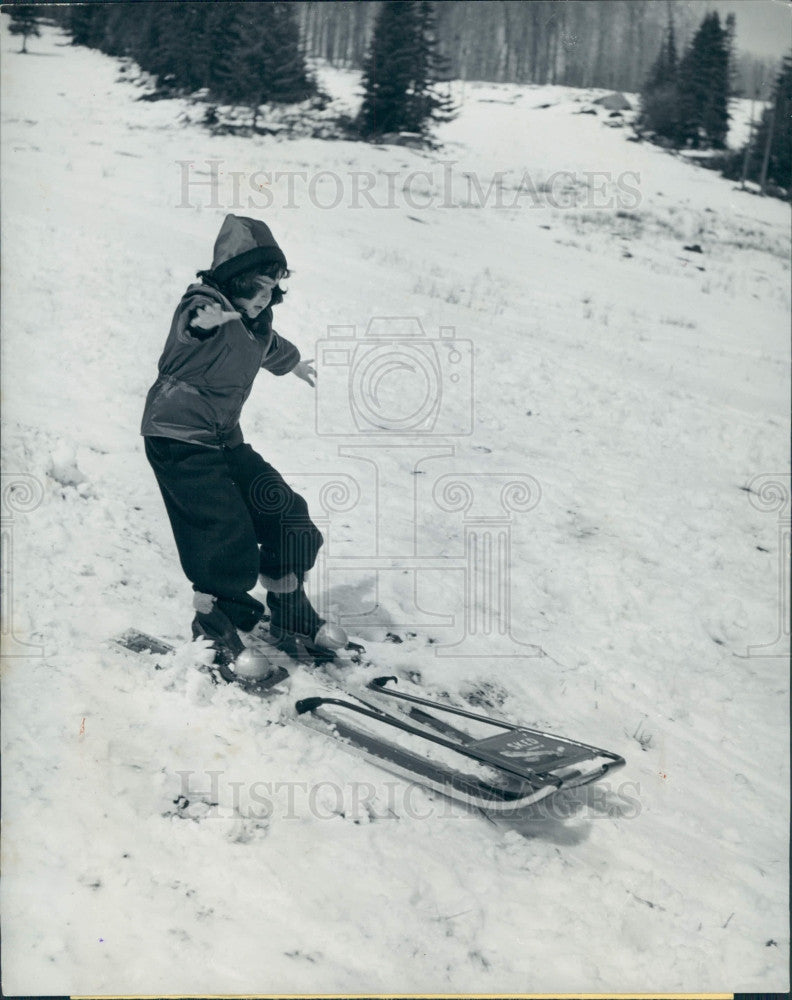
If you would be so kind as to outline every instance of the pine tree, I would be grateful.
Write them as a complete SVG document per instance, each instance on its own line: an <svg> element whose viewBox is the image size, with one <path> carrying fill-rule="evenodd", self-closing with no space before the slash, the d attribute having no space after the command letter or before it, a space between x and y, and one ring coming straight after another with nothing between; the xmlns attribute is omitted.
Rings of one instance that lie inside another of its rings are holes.
<svg viewBox="0 0 792 1000"><path fill-rule="evenodd" d="M728 132L729 60L726 31L721 27L718 12L711 12L705 16L680 64L678 79L679 103L679 128L677 138L680 144L698 148L705 145L723 149Z"/></svg>
<svg viewBox="0 0 792 1000"><path fill-rule="evenodd" d="M450 97L439 93L437 86L440 80L448 77L449 69L448 62L439 52L436 32L435 11L434 5L428 0L422 0L419 4L417 34L411 91L408 96L406 112L407 130L421 134L425 131L429 123L436 123L449 120L454 113Z"/></svg>
<svg viewBox="0 0 792 1000"><path fill-rule="evenodd" d="M372 39L363 67L363 79L364 95L358 119L362 135L369 136L397 131L404 128L404 108L410 88L413 52L413 48L417 34L417 3L412 0L385 0L376 22Z"/></svg>
<svg viewBox="0 0 792 1000"><path fill-rule="evenodd" d="M269 20L264 29L267 34L266 74L269 99L276 102L288 103L301 101L316 91L316 84L308 72L301 47L298 23L294 6L288 3L274 3L263 5L269 14Z"/></svg>
<svg viewBox="0 0 792 1000"><path fill-rule="evenodd" d="M198 4L176 2L152 5L152 19L149 34L139 39L133 50L134 57L144 70L155 75L159 86L166 90L195 90L193 71L194 63L194 47L197 37L195 22Z"/></svg>
<svg viewBox="0 0 792 1000"><path fill-rule="evenodd" d="M303 100L316 92L316 84L307 71L304 57L300 47L299 30L294 9L287 4L277 3L231 4L235 9L236 17L232 25L225 19L223 36L229 44L232 54L228 61L234 72L219 77L215 73L209 86L213 96L250 107L253 112L253 128L257 125L258 109L264 102L291 103Z"/></svg>
<svg viewBox="0 0 792 1000"><path fill-rule="evenodd" d="M788 55L784 60L776 81L770 104L765 110L759 123L754 145L757 154L752 163L751 176L766 188L767 181L792 193L792 133L788 124L792 115L792 55Z"/></svg>
<svg viewBox="0 0 792 1000"><path fill-rule="evenodd" d="M239 42L238 33L238 22L231 9L232 5L224 3L199 3L203 17L200 31L194 41L197 73L196 86L207 90L217 99L231 92L236 71L233 59L228 58L224 46L217 44L218 38L229 38L234 49Z"/></svg>
<svg viewBox="0 0 792 1000"><path fill-rule="evenodd" d="M725 42L728 64L728 97L738 96L737 91L737 73L738 69L737 62L736 31L736 17L734 13L729 13L726 18L725 23Z"/></svg>
<svg viewBox="0 0 792 1000"><path fill-rule="evenodd" d="M99 3L88 3L84 4L74 4L66 8L68 12L68 29L72 37L72 44L90 47L101 47L107 14L107 4Z"/></svg>
<svg viewBox="0 0 792 1000"><path fill-rule="evenodd" d="M21 53L27 53L27 37L40 37L38 14L34 5L24 4L14 4L5 8L10 17L9 32L13 35L22 35L22 42Z"/></svg>
<svg viewBox="0 0 792 1000"><path fill-rule="evenodd" d="M175 0L164 3L93 3L72 5L68 23L73 42L132 57L143 69L156 77L159 90L170 93L206 89L214 102L245 104L255 110L266 101L294 102L302 100L316 92L316 84L308 72L300 43L296 13L292 4L279 2L186 2Z"/></svg>
<svg viewBox="0 0 792 1000"><path fill-rule="evenodd" d="M677 86L678 62L673 15L669 7L666 34L655 62L651 68L641 94L640 124L657 135L672 141L676 139L679 127L679 98Z"/></svg>
<svg viewBox="0 0 792 1000"><path fill-rule="evenodd" d="M437 85L444 73L445 65L437 49L433 5L425 0L387 0L382 6L375 26L372 40L363 68L364 97L358 119L358 126L363 136L372 137L392 132L407 131L425 135L432 123L448 119L453 113L449 99L438 93Z"/></svg>

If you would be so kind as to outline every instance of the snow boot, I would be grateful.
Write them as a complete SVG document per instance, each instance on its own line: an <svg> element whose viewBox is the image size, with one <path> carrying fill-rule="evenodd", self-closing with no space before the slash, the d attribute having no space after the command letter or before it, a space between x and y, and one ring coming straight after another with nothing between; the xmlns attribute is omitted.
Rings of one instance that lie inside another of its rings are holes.
<svg viewBox="0 0 792 1000"><path fill-rule="evenodd" d="M196 613L192 623L192 637L210 639L215 650L214 665L224 681L231 682L236 681L260 686L275 682L282 677L282 670L272 663L264 653L245 646L228 614L218 606L219 602L214 596L195 592L194 603Z"/></svg>
<svg viewBox="0 0 792 1000"><path fill-rule="evenodd" d="M319 656L332 656L334 651L344 647L347 642L347 636L344 630L320 617L311 604L301 583L295 590L283 594L270 589L267 594L267 604L271 612L270 633L274 639L296 638L300 640L308 653Z"/></svg>

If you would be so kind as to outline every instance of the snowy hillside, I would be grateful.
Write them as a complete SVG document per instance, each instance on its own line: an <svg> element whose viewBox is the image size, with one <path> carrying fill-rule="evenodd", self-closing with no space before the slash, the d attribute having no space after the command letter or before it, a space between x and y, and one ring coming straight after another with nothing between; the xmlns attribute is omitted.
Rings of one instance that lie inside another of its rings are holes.
<svg viewBox="0 0 792 1000"><path fill-rule="evenodd" d="M590 103L598 94L551 87L460 85L461 115L443 128L438 152L315 140L208 136L186 102L142 102L112 60L47 29L22 57L18 40L2 35L3 503L4 558L2 987L7 994L370 993L697 991L782 991L788 989L788 624L783 619L789 508L789 206L740 192L719 176L638 142ZM442 376L444 410L432 435L379 441L358 433L340 411L345 383L321 369L317 396L301 381L261 374L242 419L247 439L321 511L329 493L349 501L327 512L327 605L367 647L367 657L345 675L361 681L381 673L420 674L422 691L614 750L628 762L612 779L563 799L557 810L499 826L393 777L290 721L295 700L316 688L306 670L295 668L289 691L266 702L212 684L187 644L191 596L137 428L175 304L197 269L209 265L216 231L228 210L265 218L284 248L294 275L275 323L309 357L320 357L330 327L355 327L358 341L376 317L417 317L432 344L453 327L465 377ZM488 596L466 586L465 532L474 519L499 518L509 544L510 635L470 635ZM132 625L180 645L163 669L112 650L107 640ZM326 71L326 83L341 104L354 105L354 76ZM430 568L393 571L391 560L419 555ZM474 492L472 508L453 501L457 479Z"/></svg>

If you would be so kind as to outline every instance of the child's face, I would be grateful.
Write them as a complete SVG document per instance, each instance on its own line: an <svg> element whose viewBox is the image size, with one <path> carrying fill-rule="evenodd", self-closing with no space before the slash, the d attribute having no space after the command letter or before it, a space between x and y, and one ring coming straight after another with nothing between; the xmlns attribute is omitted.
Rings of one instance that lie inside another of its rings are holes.
<svg viewBox="0 0 792 1000"><path fill-rule="evenodd" d="M248 318L253 319L257 317L267 306L271 299L273 290L278 282L266 276L262 276L257 279L258 289L251 298L234 300L234 305L245 314Z"/></svg>

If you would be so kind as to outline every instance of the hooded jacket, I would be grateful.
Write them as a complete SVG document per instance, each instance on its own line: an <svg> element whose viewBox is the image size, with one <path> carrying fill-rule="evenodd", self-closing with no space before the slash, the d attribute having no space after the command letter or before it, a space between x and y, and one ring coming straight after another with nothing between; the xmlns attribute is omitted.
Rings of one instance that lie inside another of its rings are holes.
<svg viewBox="0 0 792 1000"><path fill-rule="evenodd" d="M234 311L234 306L218 289L209 284L195 283L188 288L175 311L166 343L159 361L159 376L147 395L141 429L142 435L165 437L215 448L236 446L243 441L239 420L242 408L250 394L257 372L263 367L277 376L291 372L301 358L298 349L272 329L272 308L268 307L254 320L232 319L209 331L191 328L191 322L199 308L216 302L225 311ZM256 264L277 261L286 266L285 259L266 224L230 215L225 219L215 246L212 275L223 280Z"/></svg>

